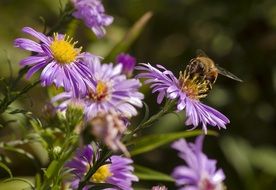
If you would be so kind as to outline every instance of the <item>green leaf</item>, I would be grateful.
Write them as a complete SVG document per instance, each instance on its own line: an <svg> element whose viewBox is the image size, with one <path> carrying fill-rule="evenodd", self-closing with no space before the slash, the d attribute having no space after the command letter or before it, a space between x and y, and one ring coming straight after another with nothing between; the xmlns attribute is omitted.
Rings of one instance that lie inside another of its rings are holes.
<svg viewBox="0 0 276 190"><path fill-rule="evenodd" d="M194 131L189 131L173 133L159 134L154 135L150 135L143 137L142 137L131 142L134 146L131 151L130 153L132 156L147 152L157 148L161 146L171 142L180 138L185 138L190 137L197 136L202 134L202 130L192 130ZM208 135L216 135L217 133L209 130L208 133Z"/></svg>
<svg viewBox="0 0 276 190"><path fill-rule="evenodd" d="M266 147L262 147L262 148L253 149L250 154L249 159L252 164L252 165L266 173L272 175L272 176L276 176L276 153L275 149Z"/></svg>
<svg viewBox="0 0 276 190"><path fill-rule="evenodd" d="M226 158L229 162L237 172L238 176L239 175L243 182L245 187L244 189L251 190L254 188L251 188L257 186L258 182L255 177L254 175L254 171L252 165L250 164L249 155L252 149L248 143L244 139L228 137L225 137L221 140L220 145L221 149L225 155Z"/></svg>
<svg viewBox="0 0 276 190"><path fill-rule="evenodd" d="M132 27L125 35L121 41L114 47L106 57L104 61L106 62L113 61L114 59L119 53L127 51L127 50L131 45L137 38L140 34L147 23L152 16L152 12L148 12L144 14Z"/></svg>
<svg viewBox="0 0 276 190"><path fill-rule="evenodd" d="M29 121L31 125L36 132L39 132L42 128L43 130L43 127L41 121L30 112L31 113L26 114L26 117L29 118Z"/></svg>
<svg viewBox="0 0 276 190"><path fill-rule="evenodd" d="M34 156L28 152L20 148L15 147L5 144L4 146L0 145L3 147L0 147L8 151L14 152L20 154L33 161L33 162L37 167L38 165L38 164Z"/></svg>
<svg viewBox="0 0 276 190"><path fill-rule="evenodd" d="M35 187L38 189L40 189L41 185L41 179L40 174L36 174L35 177Z"/></svg>
<svg viewBox="0 0 276 190"><path fill-rule="evenodd" d="M249 176L253 176L253 169L250 163L248 155L251 150L251 148L247 142L245 140L241 139L228 137L224 137L221 142L220 145L223 152L228 160L233 166L241 177L245 179Z"/></svg>
<svg viewBox="0 0 276 190"><path fill-rule="evenodd" d="M56 184L58 185L54 185L52 188L51 186L51 190L60 190L61 189L60 185Z"/></svg>
<svg viewBox="0 0 276 190"><path fill-rule="evenodd" d="M145 113L143 118L141 122L141 124L145 122L146 122L146 121L149 117L149 107L146 102L143 101L142 104L143 102L143 108L145 109L144 113Z"/></svg>
<svg viewBox="0 0 276 190"><path fill-rule="evenodd" d="M14 178L10 178L3 181L3 183L7 183L11 182L15 183L16 181L25 183L26 184L30 187L32 188L30 189L35 189L35 188L32 182L27 179L23 178L16 177ZM24 189L23 187L22 189ZM21 186L22 188L22 185Z"/></svg>
<svg viewBox="0 0 276 190"><path fill-rule="evenodd" d="M29 112L29 111L22 109L15 109L11 111L10 110L9 114L19 114L17 113L25 114Z"/></svg>
<svg viewBox="0 0 276 190"><path fill-rule="evenodd" d="M174 179L170 176L166 174L162 173L158 171L153 170L143 166L138 165L134 165L135 169L135 172L134 172L137 177L142 180L150 180L163 181L174 182Z"/></svg>
<svg viewBox="0 0 276 190"><path fill-rule="evenodd" d="M9 175L11 179L13 176L11 171L8 166L1 162L0 163L0 167L3 168Z"/></svg>
<svg viewBox="0 0 276 190"><path fill-rule="evenodd" d="M57 174L57 170L59 163L59 162L55 160L53 161L52 161L47 169L45 174L47 177L48 178L49 178L55 174L56 172Z"/></svg>

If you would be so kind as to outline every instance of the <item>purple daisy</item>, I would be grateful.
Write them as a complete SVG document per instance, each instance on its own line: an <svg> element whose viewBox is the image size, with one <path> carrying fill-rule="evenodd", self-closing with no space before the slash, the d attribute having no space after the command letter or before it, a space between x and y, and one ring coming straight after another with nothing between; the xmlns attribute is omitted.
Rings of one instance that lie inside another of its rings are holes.
<svg viewBox="0 0 276 190"><path fill-rule="evenodd" d="M116 156L116 155L109 158L110 163L103 165L93 174L91 178L91 182L98 183L107 183L112 184L124 190L132 190L132 182L139 180L133 173L134 168L131 164L134 162L129 158L125 158L121 156ZM72 181L70 182L73 189L77 189L80 181L86 174L89 170L90 166L93 167L93 160L98 158L92 158L98 153L93 150L92 145L86 145L83 149L79 149L76 153L75 157L71 161L67 162L65 166L69 169L73 175ZM83 188L85 190L89 189L88 185ZM107 188L110 190L117 190L114 188Z"/></svg>
<svg viewBox="0 0 276 190"><path fill-rule="evenodd" d="M186 125L193 125L195 129L200 123L205 133L207 133L207 125L216 126L220 129L221 128L226 128L226 124L230 122L228 118L218 111L200 102L200 99L204 97L203 93L207 91L209 87L207 82L203 80L202 81L195 78L190 78L187 72L181 73L179 79L176 78L173 73L162 66L157 64L157 69L149 64L140 64L142 65L135 68L144 72L137 75L138 78L146 78L145 84L151 84L152 91L153 93L158 92L157 102L160 104L163 100L166 97L170 99L178 99L177 106L177 110L180 111L184 109L186 110L186 117L187 115Z"/></svg>
<svg viewBox="0 0 276 190"><path fill-rule="evenodd" d="M90 64L90 71L92 75L91 81L91 85L88 90L88 93L83 96L81 100L85 108L85 113L87 120L89 120L96 116L100 112L108 113L111 109L119 113L124 117L130 118L129 117L137 115L137 111L135 107L142 107L142 100L144 96L138 90L141 85L138 79L127 79L125 75L120 73L122 73L122 65L113 66L113 64L100 64L100 62L95 62L92 64ZM58 95L51 100L54 101L63 100L59 107L64 110L68 104L72 99L73 97L71 93L66 93L66 92ZM88 59L86 59L87 63L94 62Z"/></svg>
<svg viewBox="0 0 276 190"><path fill-rule="evenodd" d="M106 32L104 27L110 25L113 21L113 17L105 14L105 10L103 5L102 4L101 0L72 0L72 2L75 8L75 13L74 11L73 15L75 18L83 20L86 26L90 28L95 33L97 37L102 37L104 36Z"/></svg>
<svg viewBox="0 0 276 190"><path fill-rule="evenodd" d="M198 136L194 144L192 143L187 143L183 138L173 143L172 147L179 151L179 157L186 161L187 165L179 166L175 168L172 175L176 182L176 183L180 190L224 190L223 180L226 178L222 170L216 168L216 160L212 160L207 157L202 151L202 147L204 136Z"/></svg>
<svg viewBox="0 0 276 190"><path fill-rule="evenodd" d="M131 55L123 53L119 54L116 58L116 63L118 64L122 64L123 68L123 73L127 75L129 77L131 77L132 74L135 66L136 65L136 61L135 57L131 56Z"/></svg>
<svg viewBox="0 0 276 190"><path fill-rule="evenodd" d="M28 79L35 73L39 70L43 69L42 70L40 78L42 86L48 86L54 84L58 87L64 87L65 91L72 91L74 96L86 93L88 84L88 77L91 77L91 73L88 66L83 60L87 57L92 57L89 59L100 59L95 56L88 53L80 53L82 48L74 48L76 42L72 43L72 38L65 35L56 34L52 37L45 36L43 33L38 32L33 29L29 27L24 27L22 31L36 38L40 41L39 43L29 39L23 38L17 38L14 42L15 47L16 47L33 52L33 55L21 60L20 65L23 66L29 66L29 69L26 75Z"/></svg>

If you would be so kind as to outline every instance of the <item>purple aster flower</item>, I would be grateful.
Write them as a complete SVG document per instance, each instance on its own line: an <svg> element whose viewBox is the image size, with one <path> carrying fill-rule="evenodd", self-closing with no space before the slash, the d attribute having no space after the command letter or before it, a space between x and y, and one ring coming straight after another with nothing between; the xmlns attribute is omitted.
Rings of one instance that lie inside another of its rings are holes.
<svg viewBox="0 0 276 190"><path fill-rule="evenodd" d="M186 165L176 167L174 170L172 175L175 180L178 187L182 190L224 190L223 180L226 178L222 170L216 168L216 160L212 160L207 157L202 151L202 147L204 136L198 136L194 144L192 143L187 143L183 138L173 143L172 147L179 151L179 157L183 159L186 163Z"/></svg>
<svg viewBox="0 0 276 190"><path fill-rule="evenodd" d="M86 26L90 28L95 33L97 37L102 37L104 36L106 32L104 27L110 25L113 21L113 17L105 14L105 10L103 5L102 4L101 0L72 0L74 6L76 11L72 14L75 18L83 20Z"/></svg>
<svg viewBox="0 0 276 190"><path fill-rule="evenodd" d="M42 33L38 32L33 29L29 27L24 27L22 31L36 38L40 41L39 43L29 39L23 38L17 38L14 42L15 47L27 50L33 52L33 55L21 60L20 65L23 66L29 66L29 69L26 75L27 78L29 78L35 73L39 70L42 70L40 78L42 86L48 86L54 84L58 87L64 87L65 91L72 91L74 96L86 93L88 84L88 77L91 77L91 73L88 66L83 60L87 57L92 57L89 59L100 59L96 56L92 55L88 53L80 53L81 48L74 48L76 42L72 43L72 39L65 35L56 34L52 37L47 37Z"/></svg>
<svg viewBox="0 0 276 190"><path fill-rule="evenodd" d="M116 155L109 158L110 163L103 165L93 174L91 178L91 182L98 183L107 183L112 184L124 190L132 190L131 186L133 181L138 181L138 177L133 174L134 167L130 165L134 162L129 158L125 158L121 156L116 156ZM93 160L98 158L93 158L95 155L96 157L99 155L93 149L91 145L86 145L83 149L79 149L74 157L71 161L67 162L65 166L69 169L73 175L72 181L71 182L71 186L73 189L77 189L80 181L86 174L91 167L93 167ZM86 190L90 188L89 184L82 189ZM114 188L107 188L110 190L117 190Z"/></svg>
<svg viewBox="0 0 276 190"><path fill-rule="evenodd" d="M131 77L133 71L136 64L136 60L135 57L132 56L128 54L120 53L122 54L119 54L116 58L117 65L118 64L122 64L123 68L123 73L127 75L129 77Z"/></svg>
<svg viewBox="0 0 276 190"><path fill-rule="evenodd" d="M82 97L81 101L83 102L85 108L85 113L87 120L89 120L96 116L100 112L109 112L110 110L114 110L122 115L122 117L130 117L138 114L135 106L142 107L142 100L144 96L138 90L141 85L138 79L127 79L125 75L121 74L122 70L122 65L113 66L113 64L100 64L100 62L95 62L92 64L90 64L90 71L92 75L91 82L92 84L88 90L88 93ZM65 109L67 105L72 99L73 97L71 93L66 93L66 92L58 95L51 100L54 101L63 100L59 107L62 109ZM94 62L88 59L86 59L87 62Z"/></svg>
<svg viewBox="0 0 276 190"><path fill-rule="evenodd" d="M176 78L173 73L162 66L157 64L157 69L149 64L140 64L142 65L135 68L144 72L137 75L138 78L146 78L145 84L151 84L152 91L153 93L158 92L157 102L160 104L163 100L166 97L170 99L178 99L177 106L177 110L180 111L184 109L186 110L186 117L187 115L186 125L193 125L195 129L198 125L202 124L202 127L205 133L207 133L207 125L216 126L220 129L221 128L226 128L226 124L230 122L228 118L218 111L200 102L200 99L206 96L201 95L209 89L209 84L205 81L195 77L191 78L187 72L181 73L179 79Z"/></svg>

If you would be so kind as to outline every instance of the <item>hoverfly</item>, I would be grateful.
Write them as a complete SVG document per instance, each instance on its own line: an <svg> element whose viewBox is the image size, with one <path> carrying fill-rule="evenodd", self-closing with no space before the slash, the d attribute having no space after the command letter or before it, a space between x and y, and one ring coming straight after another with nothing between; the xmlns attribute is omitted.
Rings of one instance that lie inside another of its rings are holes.
<svg viewBox="0 0 276 190"><path fill-rule="evenodd" d="M227 77L237 81L242 82L242 80L241 79L230 72L214 63L214 61L205 54L202 50L199 50L198 49L196 58L191 59L185 70L190 76L192 78L196 76L203 80L207 81L209 84L209 90L212 89L212 85L215 83L218 76L218 74L220 74Z"/></svg>

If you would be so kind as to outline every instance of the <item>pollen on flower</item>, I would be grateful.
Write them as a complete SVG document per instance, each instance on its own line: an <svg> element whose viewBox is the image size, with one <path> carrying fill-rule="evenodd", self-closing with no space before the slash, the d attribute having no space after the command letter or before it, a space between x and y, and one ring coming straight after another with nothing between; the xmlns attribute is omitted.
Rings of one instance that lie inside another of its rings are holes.
<svg viewBox="0 0 276 190"><path fill-rule="evenodd" d="M208 80L204 80L204 78L203 78L198 75L194 75L192 78L191 76L188 72L184 71L184 73L180 72L180 76L179 79L181 90L186 93L189 98L198 100L207 96L208 92L210 88L210 85Z"/></svg>
<svg viewBox="0 0 276 190"><path fill-rule="evenodd" d="M109 169L109 165L107 164L102 166L92 175L91 180L96 183L102 183L106 182L107 178L110 178L108 177L112 176L112 174Z"/></svg>
<svg viewBox="0 0 276 190"><path fill-rule="evenodd" d="M77 48L73 47L78 43L76 42L72 43L72 41L73 39L68 36L65 35L63 38L59 38L58 34L56 33L55 32L54 37L52 44L50 46L54 59L58 61L58 63L67 64L73 62L76 58L76 56L80 53L81 49L82 48Z"/></svg>
<svg viewBox="0 0 276 190"><path fill-rule="evenodd" d="M95 101L101 101L105 98L107 97L108 93L108 86L106 85L107 84L101 81L98 81L95 92L90 92L89 95L90 98Z"/></svg>

